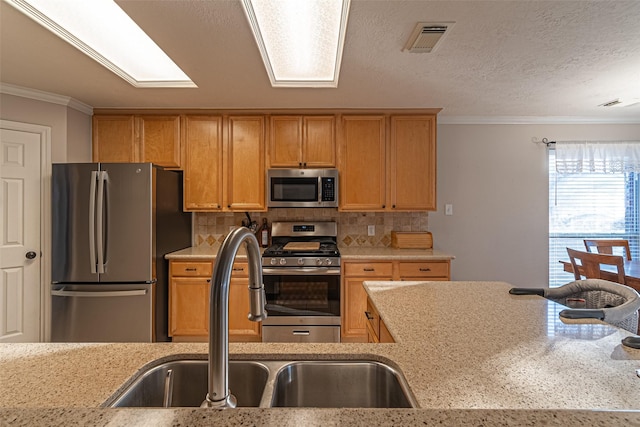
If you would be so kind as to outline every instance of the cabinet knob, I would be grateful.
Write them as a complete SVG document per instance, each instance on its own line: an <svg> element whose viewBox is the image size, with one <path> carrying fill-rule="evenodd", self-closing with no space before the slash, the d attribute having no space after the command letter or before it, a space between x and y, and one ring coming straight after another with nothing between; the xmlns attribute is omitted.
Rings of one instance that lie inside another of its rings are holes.
<svg viewBox="0 0 640 427"><path fill-rule="evenodd" d="M383 209L387 206L383 204L382 207Z"/></svg>
<svg viewBox="0 0 640 427"><path fill-rule="evenodd" d="M393 207L391 208L394 208L395 210L396 206L395 204L391 206Z"/></svg>

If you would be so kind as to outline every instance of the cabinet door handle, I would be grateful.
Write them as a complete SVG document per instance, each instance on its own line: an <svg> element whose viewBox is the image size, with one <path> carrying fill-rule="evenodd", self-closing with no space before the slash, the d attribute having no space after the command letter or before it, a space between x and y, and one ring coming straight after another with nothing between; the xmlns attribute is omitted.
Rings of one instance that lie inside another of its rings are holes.
<svg viewBox="0 0 640 427"><path fill-rule="evenodd" d="M424 272L429 272L432 270L429 268L420 268L419 271Z"/></svg>
<svg viewBox="0 0 640 427"><path fill-rule="evenodd" d="M373 268L364 268L363 270L366 272L373 272L376 270Z"/></svg>
<svg viewBox="0 0 640 427"><path fill-rule="evenodd" d="M371 314L370 312L366 311L364 313L367 319L369 320L373 320L374 318Z"/></svg>
<svg viewBox="0 0 640 427"><path fill-rule="evenodd" d="M240 272L244 271L244 268L233 268L233 271L240 271Z"/></svg>
<svg viewBox="0 0 640 427"><path fill-rule="evenodd" d="M197 268L185 268L185 271L191 271L189 272L193 271L197 271Z"/></svg>

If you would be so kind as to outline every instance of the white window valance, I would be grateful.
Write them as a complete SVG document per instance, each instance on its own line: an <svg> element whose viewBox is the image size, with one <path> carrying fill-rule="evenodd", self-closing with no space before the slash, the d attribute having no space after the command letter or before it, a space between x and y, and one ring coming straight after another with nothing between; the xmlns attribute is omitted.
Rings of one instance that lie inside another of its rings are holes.
<svg viewBox="0 0 640 427"><path fill-rule="evenodd" d="M585 173L613 173L640 172L640 140L638 141L613 141L609 142L577 141L559 141L555 143L556 157L556 171L562 174Z"/></svg>

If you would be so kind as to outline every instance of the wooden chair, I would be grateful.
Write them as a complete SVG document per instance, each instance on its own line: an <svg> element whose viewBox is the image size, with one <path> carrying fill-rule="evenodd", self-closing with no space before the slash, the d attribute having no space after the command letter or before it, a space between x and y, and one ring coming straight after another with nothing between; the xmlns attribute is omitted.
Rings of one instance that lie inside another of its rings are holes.
<svg viewBox="0 0 640 427"><path fill-rule="evenodd" d="M624 260L622 256L612 255L578 251L567 247L567 251L573 267L574 275L576 280L581 280L583 275L588 279L604 279L601 275L601 265L611 265L617 267L617 282L625 285L625 279ZM580 260L580 264L576 263Z"/></svg>
<svg viewBox="0 0 640 427"><path fill-rule="evenodd" d="M627 260L632 260L629 244L628 240L620 239L607 240L601 239L595 240L589 239L585 239L584 244L588 252L593 252L612 255L613 253L613 248L621 247L625 253ZM595 251L591 250L595 248Z"/></svg>

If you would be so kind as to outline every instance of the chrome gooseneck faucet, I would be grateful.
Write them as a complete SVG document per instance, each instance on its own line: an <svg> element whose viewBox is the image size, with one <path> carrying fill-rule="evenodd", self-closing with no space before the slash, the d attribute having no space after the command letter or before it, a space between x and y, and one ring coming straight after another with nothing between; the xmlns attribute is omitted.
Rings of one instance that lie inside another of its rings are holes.
<svg viewBox="0 0 640 427"><path fill-rule="evenodd" d="M230 282L234 259L242 243L246 244L249 274L250 312L248 316L250 321L261 321L267 317L265 306L266 301L262 276L261 259L258 241L254 234L246 227L240 227L233 230L225 239L217 255L211 283L210 298L209 355L209 366L208 393L201 407L218 408L233 408L237 406L236 398L231 394L228 383L229 357L228 349L229 345L228 325L229 293Z"/></svg>

